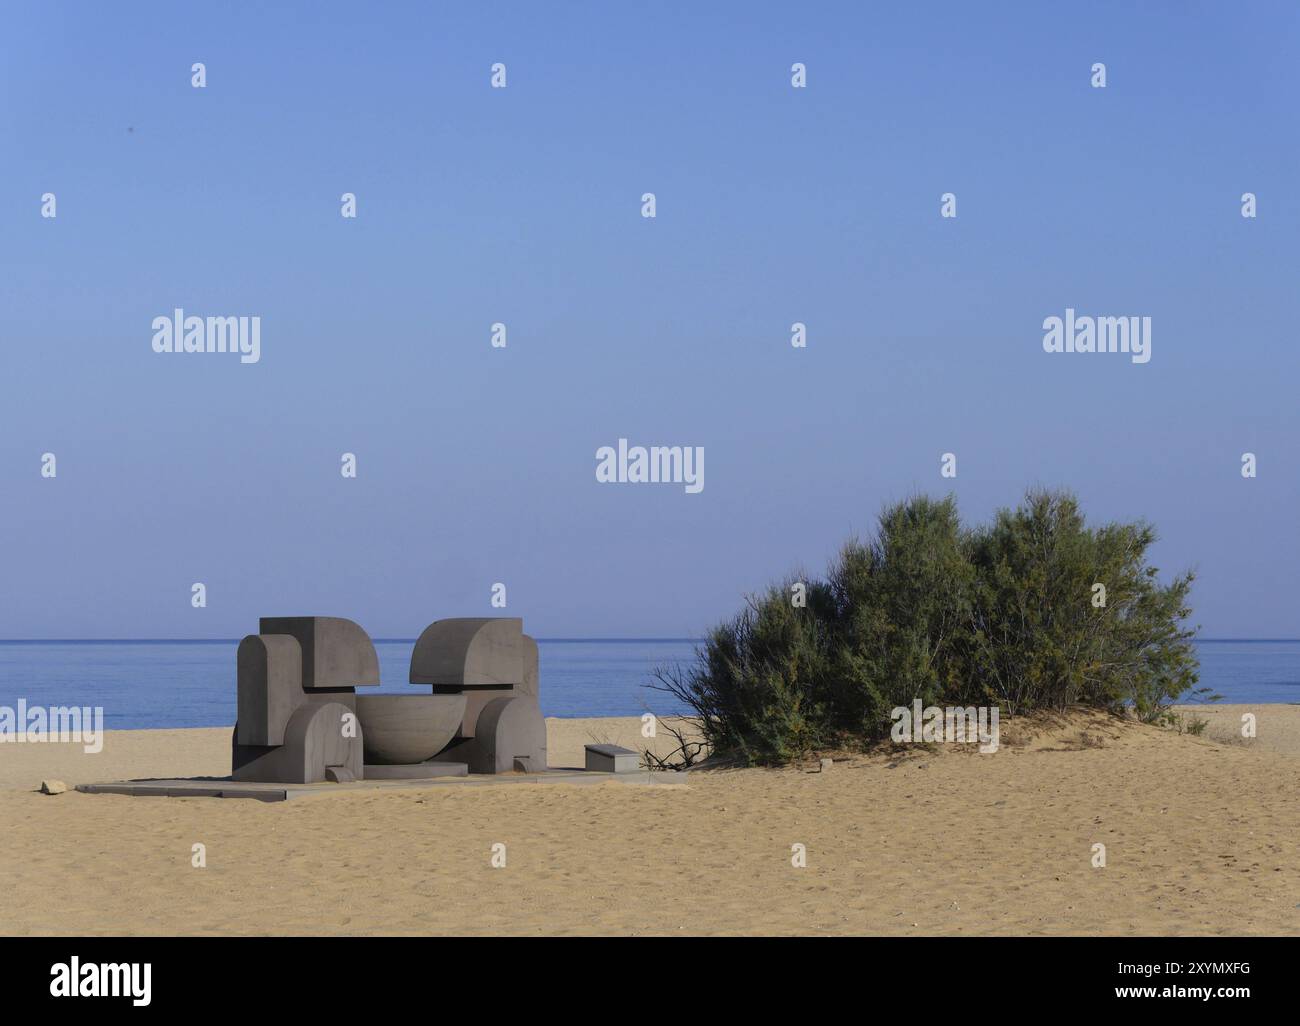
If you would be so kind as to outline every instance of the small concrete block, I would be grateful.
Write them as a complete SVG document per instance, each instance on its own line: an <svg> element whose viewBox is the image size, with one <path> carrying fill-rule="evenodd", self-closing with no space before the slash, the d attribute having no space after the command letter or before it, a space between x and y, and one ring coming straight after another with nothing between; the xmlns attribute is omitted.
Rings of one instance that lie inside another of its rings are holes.
<svg viewBox="0 0 1300 1026"><path fill-rule="evenodd" d="M63 781L49 779L42 781L39 792L48 795L55 795L63 793L68 789L66 785Z"/></svg>
<svg viewBox="0 0 1300 1026"><path fill-rule="evenodd" d="M623 773L636 772L640 767L640 756L637 752L620 746L608 744L587 744L585 748L585 768L589 771L613 773Z"/></svg>
<svg viewBox="0 0 1300 1026"><path fill-rule="evenodd" d="M325 777L326 781L334 783L348 783L355 782L356 777L352 771L346 767L342 766L327 766L325 772Z"/></svg>
<svg viewBox="0 0 1300 1026"><path fill-rule="evenodd" d="M820 758L820 772L828 772L833 766L833 760L830 758Z"/></svg>

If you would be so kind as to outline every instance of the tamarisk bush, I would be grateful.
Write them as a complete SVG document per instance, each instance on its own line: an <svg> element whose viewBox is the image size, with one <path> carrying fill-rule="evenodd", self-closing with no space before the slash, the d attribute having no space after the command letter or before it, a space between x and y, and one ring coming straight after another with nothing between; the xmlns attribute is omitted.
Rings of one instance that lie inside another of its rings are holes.
<svg viewBox="0 0 1300 1026"><path fill-rule="evenodd" d="M963 529L954 498L917 497L884 509L874 538L847 542L822 580L802 580L805 602L795 603L792 577L749 599L739 614L711 630L692 664L660 668L651 687L670 693L691 709L712 752L748 763L782 763L817 748L862 745L888 736L892 709L920 699L926 705L996 705L1009 715L1083 704L1118 712L1128 708L1148 723L1164 717L1169 705L1196 689L1198 668L1187 620L1191 572L1162 585L1145 555L1157 536L1145 522L1088 527L1072 494L1031 490L1017 508L1000 510L989 525Z"/></svg>

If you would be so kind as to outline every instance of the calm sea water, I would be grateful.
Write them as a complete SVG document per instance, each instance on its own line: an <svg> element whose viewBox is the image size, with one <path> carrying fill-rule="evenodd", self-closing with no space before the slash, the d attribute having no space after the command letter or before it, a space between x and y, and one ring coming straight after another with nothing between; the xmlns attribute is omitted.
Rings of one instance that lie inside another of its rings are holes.
<svg viewBox="0 0 1300 1026"><path fill-rule="evenodd" d="M0 705L14 707L20 697L30 706L74 705L103 707L106 728L153 728L233 725L236 715L236 641L0 641ZM657 666L691 659L696 642L689 640L539 640L542 714L565 717L640 715L648 710L664 716L684 711L673 699L645 687ZM380 663L380 685L362 693L427 693L428 689L407 683L414 640L375 641Z"/></svg>
<svg viewBox="0 0 1300 1026"><path fill-rule="evenodd" d="M107 728L153 728L233 725L235 717L235 641L128 641L124 642L0 641L0 705L14 706L21 697L31 706L71 705L103 707ZM684 640L540 640L541 702L544 715L565 717L638 715L648 710L663 715L684 711L668 696L646 688L656 667L691 660L697 642ZM1234 703L1300 703L1300 641L1203 641L1197 643L1203 681ZM406 682L413 641L376 641L383 684L373 690L383 692L418 691Z"/></svg>

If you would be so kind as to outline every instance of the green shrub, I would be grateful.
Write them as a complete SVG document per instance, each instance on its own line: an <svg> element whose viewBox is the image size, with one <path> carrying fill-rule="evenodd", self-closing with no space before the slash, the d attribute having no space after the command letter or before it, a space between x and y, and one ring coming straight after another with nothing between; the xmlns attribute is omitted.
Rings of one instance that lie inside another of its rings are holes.
<svg viewBox="0 0 1300 1026"><path fill-rule="evenodd" d="M1189 631L1179 625L1190 613L1186 600L1194 577L1188 573L1161 587L1156 569L1145 564L1145 553L1156 537L1149 524L1109 524L1095 530L1087 529L1074 497L1064 493L1031 492L1019 509L999 511L992 526L972 534L970 553L977 581L972 626L973 676L981 681L987 698L1004 706L1012 714L1035 708L1062 709L1077 702L1115 710L1130 702L1139 716L1147 722L1197 681L1197 665ZM1105 606L1095 604L1093 586L1105 585Z"/></svg>
<svg viewBox="0 0 1300 1026"><path fill-rule="evenodd" d="M964 626L969 622L972 576L955 502L951 497L941 501L920 497L888 508L880 517L878 537L867 545L856 541L846 545L828 575L835 608L829 632L831 678L825 686L832 694L835 730L872 739L888 731L891 709L919 698L928 703L962 691L966 643Z"/></svg>
<svg viewBox="0 0 1300 1026"><path fill-rule="evenodd" d="M783 762L831 740L828 711L818 686L826 677L828 595L825 585L813 585L806 607L798 608L791 603L790 583L749 599L746 608L735 618L713 629L701 651L698 665L686 669L674 668L659 672L660 685L693 708L711 751L737 756L747 762Z"/></svg>
<svg viewBox="0 0 1300 1026"><path fill-rule="evenodd" d="M691 708L712 751L750 763L782 763L819 747L857 745L888 736L892 709L920 699L925 705L996 705L1011 714L1081 703L1115 711L1128 707L1151 723L1198 681L1191 631L1186 629L1191 573L1162 586L1145 556L1156 535L1146 523L1087 526L1071 494L1031 491L1017 509L999 511L990 525L970 531L962 528L954 498L915 497L883 511L874 539L846 543L822 581L805 581L806 605L793 602L794 577L749 600L742 613L712 630L691 665L661 669L654 687L672 694ZM1105 585L1105 604L1097 601L1096 583Z"/></svg>

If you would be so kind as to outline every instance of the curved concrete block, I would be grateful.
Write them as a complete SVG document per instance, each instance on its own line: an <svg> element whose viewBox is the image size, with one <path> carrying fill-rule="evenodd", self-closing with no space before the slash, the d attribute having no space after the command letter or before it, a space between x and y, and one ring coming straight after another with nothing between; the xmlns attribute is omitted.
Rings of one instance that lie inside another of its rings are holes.
<svg viewBox="0 0 1300 1026"><path fill-rule="evenodd" d="M520 683L512 687L506 683L497 688L472 688L463 692L465 697L465 714L456 738L473 737L478 725L478 717L486 705L501 698L507 698L514 694L524 694L536 699L541 688L541 673L538 669L537 642L527 635L520 635L520 648L523 653L523 671L520 675ZM438 685L434 685L434 692L441 691Z"/></svg>
<svg viewBox="0 0 1300 1026"><path fill-rule="evenodd" d="M479 717L475 736L453 745L442 755L467 762L470 772L492 774L510 772L516 768L516 763L530 772L539 772L547 768L545 724L535 700L527 697L504 697L494 699L484 707Z"/></svg>
<svg viewBox="0 0 1300 1026"><path fill-rule="evenodd" d="M524 649L521 618L458 618L435 621L423 631L412 654L409 683L459 688L512 687L524 681Z"/></svg>
<svg viewBox="0 0 1300 1026"><path fill-rule="evenodd" d="M238 743L244 745L271 746L283 744L285 728L294 709L301 699L302 660L300 643L290 635L249 635L240 642L237 652L237 707Z"/></svg>
<svg viewBox="0 0 1300 1026"><path fill-rule="evenodd" d="M475 688L463 692L467 699L463 718L457 738L471 738L475 736L479 717L486 705L499 698L518 694L537 698L539 693L539 668L538 647L536 641L528 635L521 635L522 654L522 666L521 683L513 687L503 685L496 688Z"/></svg>
<svg viewBox="0 0 1300 1026"><path fill-rule="evenodd" d="M364 777L364 746L363 731L358 722L353 724L355 737L347 737L344 732L345 726L355 715L347 705L336 702L304 704L294 711L285 730L284 743L277 747L243 746L238 744L239 728L237 723L233 739L233 780L284 783L312 783L325 781L327 768L340 766L358 780Z"/></svg>
<svg viewBox="0 0 1300 1026"><path fill-rule="evenodd" d="M305 689L351 688L357 686L377 685L379 681L378 658L371 639L359 625L349 619L334 617L265 617L260 619L259 630L260 635L289 635L297 639L301 647L302 671L301 686Z"/></svg>
<svg viewBox="0 0 1300 1026"><path fill-rule="evenodd" d="M386 694L357 696L357 711L364 733L365 760L368 764L397 765L420 763L433 759L453 738L461 725L467 698L462 694Z"/></svg>

